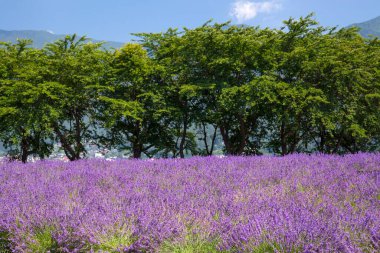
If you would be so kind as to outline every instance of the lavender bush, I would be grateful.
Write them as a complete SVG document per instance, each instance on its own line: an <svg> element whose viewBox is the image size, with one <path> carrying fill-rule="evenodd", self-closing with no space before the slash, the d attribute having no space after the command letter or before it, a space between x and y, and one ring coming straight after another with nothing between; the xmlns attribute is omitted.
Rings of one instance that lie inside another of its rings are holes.
<svg viewBox="0 0 380 253"><path fill-rule="evenodd" d="M95 160L85 160L68 163L52 161L37 162L32 164L6 163L0 165L0 252L166 252L380 252L380 154L359 154L345 156L309 155L293 155L285 157L264 157L193 158L181 160L119 160L115 161Z"/></svg>

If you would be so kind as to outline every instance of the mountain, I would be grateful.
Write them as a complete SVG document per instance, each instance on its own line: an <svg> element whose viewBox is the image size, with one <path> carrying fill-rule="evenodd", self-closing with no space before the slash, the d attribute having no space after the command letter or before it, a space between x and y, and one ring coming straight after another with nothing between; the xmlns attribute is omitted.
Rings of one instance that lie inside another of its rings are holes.
<svg viewBox="0 0 380 253"><path fill-rule="evenodd" d="M0 41L11 42L16 42L18 38L21 39L29 39L33 40L33 46L37 48L42 48L45 44L53 42L60 39L64 38L66 35L64 35L54 34L48 31L26 30L16 30L12 31L0 30ZM106 41L106 42L103 46L108 49L111 48L119 48L125 43L110 41ZM92 40L91 38L91 41L96 42L102 42L99 40Z"/></svg>
<svg viewBox="0 0 380 253"><path fill-rule="evenodd" d="M380 16L365 22L353 24L347 27L356 27L360 28L360 33L363 37L367 37L368 39L369 35L371 35L376 36L380 38Z"/></svg>

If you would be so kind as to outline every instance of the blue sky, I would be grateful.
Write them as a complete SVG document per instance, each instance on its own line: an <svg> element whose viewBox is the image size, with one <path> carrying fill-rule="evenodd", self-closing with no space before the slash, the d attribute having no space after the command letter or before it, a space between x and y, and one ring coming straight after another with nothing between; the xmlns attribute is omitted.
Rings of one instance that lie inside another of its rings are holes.
<svg viewBox="0 0 380 253"><path fill-rule="evenodd" d="M263 27L280 27L282 21L292 16L296 18L306 15L311 12L315 12L317 20L324 26L338 26L343 27L353 23L365 21L380 15L380 0L185 0L109 0L105 1L93 0L0 0L1 11L0 20L0 29L7 30L22 30L26 29L41 30L49 30L57 34L67 34L76 33L98 39L126 42L131 39L130 33L139 32L157 32L164 31L170 27L195 27L201 25L211 18L218 22L230 20L234 23L242 23L250 25L259 25Z"/></svg>

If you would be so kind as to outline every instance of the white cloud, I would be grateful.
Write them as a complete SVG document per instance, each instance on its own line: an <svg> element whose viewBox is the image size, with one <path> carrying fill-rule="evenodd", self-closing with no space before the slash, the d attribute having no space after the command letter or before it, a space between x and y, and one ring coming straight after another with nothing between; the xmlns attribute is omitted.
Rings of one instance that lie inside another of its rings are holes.
<svg viewBox="0 0 380 253"><path fill-rule="evenodd" d="M255 18L259 13L270 13L281 8L281 4L277 1L268 1L258 2L243 0L237 0L233 5L232 11L231 12L231 16L232 16L237 19L238 22L241 23L248 20Z"/></svg>

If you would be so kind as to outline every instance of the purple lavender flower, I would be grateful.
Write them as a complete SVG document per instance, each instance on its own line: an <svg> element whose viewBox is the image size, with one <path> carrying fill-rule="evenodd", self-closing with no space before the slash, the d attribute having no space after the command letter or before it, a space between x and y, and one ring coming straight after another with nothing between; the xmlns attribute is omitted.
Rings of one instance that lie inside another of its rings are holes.
<svg viewBox="0 0 380 253"><path fill-rule="evenodd" d="M5 163L0 165L0 251L9 248L16 252L212 252L226 251L231 252L380 252L380 154L363 154L340 156L316 155L293 155L285 157L213 157L178 160L123 160L109 161L93 159L68 163L53 161L36 162L31 164Z"/></svg>

